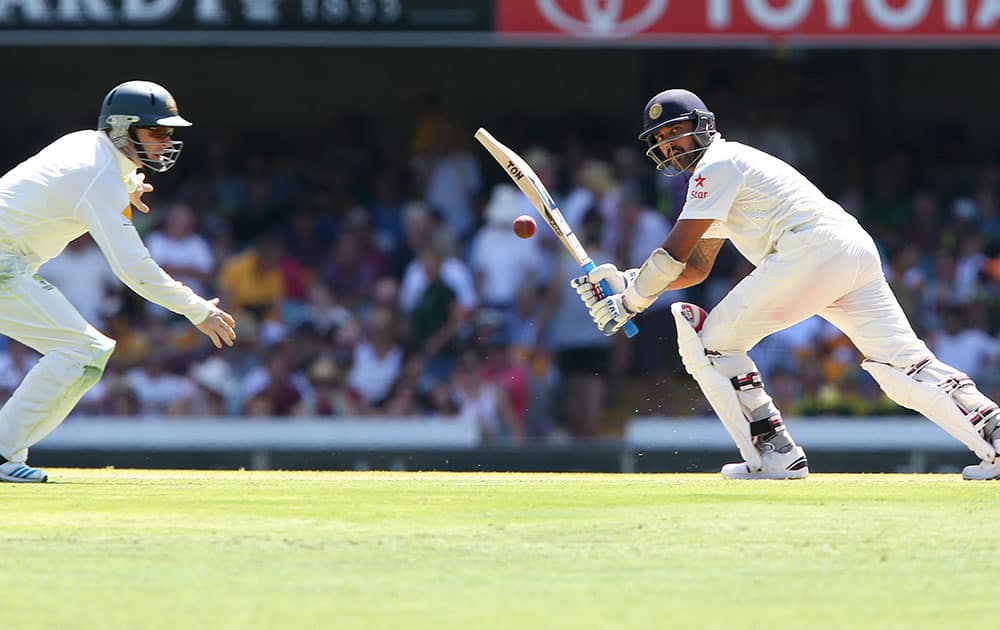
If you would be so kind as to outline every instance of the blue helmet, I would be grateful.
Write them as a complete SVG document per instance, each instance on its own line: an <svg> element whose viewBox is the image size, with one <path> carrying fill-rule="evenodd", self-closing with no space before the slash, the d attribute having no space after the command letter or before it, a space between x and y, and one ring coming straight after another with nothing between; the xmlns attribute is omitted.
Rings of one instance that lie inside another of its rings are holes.
<svg viewBox="0 0 1000 630"><path fill-rule="evenodd" d="M183 146L183 142L170 140L166 149L157 157L151 157L151 151L136 139L134 128L162 127L169 128L192 126L190 122L180 116L175 100L165 88L153 82L137 80L123 83L112 89L103 99L98 122L98 129L107 130L110 138L117 148L127 153L130 149L134 151L143 165L157 172L167 171L175 163Z"/></svg>
<svg viewBox="0 0 1000 630"><path fill-rule="evenodd" d="M715 116L698 96L691 92L683 89L669 89L656 95L646 104L643 114L643 130L638 139L647 144L646 155L652 159L658 169L671 176L678 174L693 165L714 139L716 130ZM670 141L685 137L692 137L696 145L695 149L680 153L671 153L669 158L659 147L664 143L656 140L655 133L659 130L686 120L694 121L695 125L693 130L668 139Z"/></svg>

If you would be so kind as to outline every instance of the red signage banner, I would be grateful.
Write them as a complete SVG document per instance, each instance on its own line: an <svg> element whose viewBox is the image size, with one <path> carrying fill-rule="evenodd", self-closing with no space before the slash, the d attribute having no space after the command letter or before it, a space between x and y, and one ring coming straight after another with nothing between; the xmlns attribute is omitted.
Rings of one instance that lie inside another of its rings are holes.
<svg viewBox="0 0 1000 630"><path fill-rule="evenodd" d="M890 43L894 42L931 43L936 40L993 43L1000 46L1000 0L496 0L496 33L504 39L534 39L550 41L595 40L660 44L723 40L798 41L805 43L850 42Z"/></svg>

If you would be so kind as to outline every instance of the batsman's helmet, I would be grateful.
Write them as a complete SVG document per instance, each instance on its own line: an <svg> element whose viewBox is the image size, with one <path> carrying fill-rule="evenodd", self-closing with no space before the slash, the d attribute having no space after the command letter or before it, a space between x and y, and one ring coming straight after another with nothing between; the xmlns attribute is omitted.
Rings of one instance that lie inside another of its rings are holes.
<svg viewBox="0 0 1000 630"><path fill-rule="evenodd" d="M715 116L698 96L691 92L683 89L669 89L654 96L646 105L643 112L643 130L638 140L647 144L646 155L654 161L658 170L664 171L668 175L675 175L682 172L668 162L663 151L659 150L662 143L655 138L656 131L689 119L695 122L695 130L667 139L670 141L689 136L693 138L697 148L678 154L673 154L673 162L690 155L692 164L708 147L714 139L716 130Z"/></svg>
<svg viewBox="0 0 1000 630"><path fill-rule="evenodd" d="M107 130L112 141L121 151L131 143L143 164L152 170L159 172L167 171L176 162L183 145L181 141L170 141L167 149L158 157L152 158L142 143L138 142L133 129L147 127L190 127L191 123L179 115L175 99L165 88L153 82L137 80L123 83L113 88L103 100L98 121L98 129Z"/></svg>

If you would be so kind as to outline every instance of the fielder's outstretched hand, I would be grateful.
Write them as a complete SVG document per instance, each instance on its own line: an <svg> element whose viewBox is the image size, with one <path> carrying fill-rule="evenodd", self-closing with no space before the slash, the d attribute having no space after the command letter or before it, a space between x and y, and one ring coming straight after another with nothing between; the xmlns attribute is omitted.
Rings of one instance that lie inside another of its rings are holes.
<svg viewBox="0 0 1000 630"><path fill-rule="evenodd" d="M129 198L130 202L135 208L144 213L148 213L151 208L140 199L143 193L150 192L154 189L152 185L145 182L145 173L138 172L130 176L129 189L130 187Z"/></svg>
<svg viewBox="0 0 1000 630"><path fill-rule="evenodd" d="M236 337L235 328L235 320L232 315L217 307L220 298L214 298L208 301L211 309L208 316L200 323L196 327L203 333L210 338L213 344L218 348L222 348L223 343L229 346L233 346Z"/></svg>

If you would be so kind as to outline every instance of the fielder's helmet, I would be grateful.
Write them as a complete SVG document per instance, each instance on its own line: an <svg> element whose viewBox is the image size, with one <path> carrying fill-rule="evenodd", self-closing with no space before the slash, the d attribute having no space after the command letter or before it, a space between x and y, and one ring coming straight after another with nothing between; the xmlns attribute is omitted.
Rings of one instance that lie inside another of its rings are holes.
<svg viewBox="0 0 1000 630"><path fill-rule="evenodd" d="M175 162L184 143L177 141L170 141L170 147L157 158L149 157L142 143L138 142L132 129L139 127L190 127L191 123L179 115L176 101L166 89L156 83L136 80L123 83L112 89L103 100L98 121L98 129L109 130L109 136L116 147L123 150L131 143L143 164L154 171L162 172L168 170Z"/></svg>
<svg viewBox="0 0 1000 630"><path fill-rule="evenodd" d="M646 155L652 159L659 170L663 171L668 175L676 175L683 170L669 163L664 154L659 148L662 143L655 138L655 131L686 120L695 121L695 129L668 140L691 136L698 147L691 151L673 155L671 160L683 165L685 161L693 164L713 141L716 129L715 116L698 96L689 91L681 89L670 89L657 94L646 104L643 114L643 130L638 139L648 145Z"/></svg>

